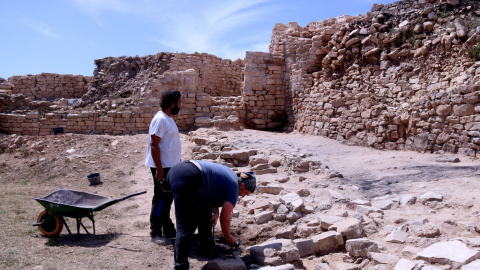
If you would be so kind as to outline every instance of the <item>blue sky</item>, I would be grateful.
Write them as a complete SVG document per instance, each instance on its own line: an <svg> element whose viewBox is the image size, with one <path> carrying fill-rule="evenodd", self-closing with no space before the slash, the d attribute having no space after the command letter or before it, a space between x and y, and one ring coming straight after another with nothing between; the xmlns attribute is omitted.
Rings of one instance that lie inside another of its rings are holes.
<svg viewBox="0 0 480 270"><path fill-rule="evenodd" d="M309 22L346 14L351 15L363 14L369 11L374 3L381 4L393 3L393 0L338 0L334 1L314 0L174 0L0 0L0 77L5 78L15 75L38 74L44 72L92 76L94 68L94 60L111 56L141 56L155 54L159 52L205 52L226 59L244 58L246 51L260 51L267 52L273 27L277 23L297 22L303 27Z"/></svg>

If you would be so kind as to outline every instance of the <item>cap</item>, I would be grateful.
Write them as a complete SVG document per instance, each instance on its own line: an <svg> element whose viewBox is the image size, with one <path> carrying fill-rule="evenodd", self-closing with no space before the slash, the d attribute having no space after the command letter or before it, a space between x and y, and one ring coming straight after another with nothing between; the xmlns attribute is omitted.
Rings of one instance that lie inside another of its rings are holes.
<svg viewBox="0 0 480 270"><path fill-rule="evenodd" d="M243 172L241 173L240 174L240 178L242 183L245 184L245 188L248 190L253 193L255 191L256 187L256 178L254 173L252 172Z"/></svg>

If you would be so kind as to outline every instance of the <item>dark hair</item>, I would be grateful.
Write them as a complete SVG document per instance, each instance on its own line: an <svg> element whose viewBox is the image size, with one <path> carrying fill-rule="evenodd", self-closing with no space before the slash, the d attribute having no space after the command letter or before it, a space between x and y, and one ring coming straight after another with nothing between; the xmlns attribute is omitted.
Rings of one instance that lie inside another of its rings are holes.
<svg viewBox="0 0 480 270"><path fill-rule="evenodd" d="M176 104L181 96L180 92L175 90L169 90L164 92L163 92L161 96L161 102L160 107L161 105L162 110L164 110L168 108L172 105L172 103Z"/></svg>
<svg viewBox="0 0 480 270"><path fill-rule="evenodd" d="M240 177L241 182L245 184L245 188L251 192L254 193L254 192L256 188L256 177L254 173L252 172L241 172L236 174Z"/></svg>

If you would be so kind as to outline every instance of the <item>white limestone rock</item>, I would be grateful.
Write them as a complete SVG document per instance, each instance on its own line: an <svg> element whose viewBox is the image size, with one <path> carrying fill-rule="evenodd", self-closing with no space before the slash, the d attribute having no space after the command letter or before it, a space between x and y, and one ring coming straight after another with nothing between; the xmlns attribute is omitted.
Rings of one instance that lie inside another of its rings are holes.
<svg viewBox="0 0 480 270"><path fill-rule="evenodd" d="M408 227L404 225L394 230L386 237L385 236L385 241L393 243L405 243L405 242L409 235L407 232Z"/></svg>
<svg viewBox="0 0 480 270"><path fill-rule="evenodd" d="M299 251L300 257L305 257L311 255L315 253L315 248L314 243L312 239L294 239L293 241Z"/></svg>
<svg viewBox="0 0 480 270"><path fill-rule="evenodd" d="M295 270L295 269L294 265L290 264L283 264L285 265L273 266L268 266L257 268L255 269L260 270Z"/></svg>
<svg viewBox="0 0 480 270"><path fill-rule="evenodd" d="M402 195L400 201L400 203L402 206L406 206L415 204L417 197L413 195L409 194L405 195Z"/></svg>
<svg viewBox="0 0 480 270"><path fill-rule="evenodd" d="M322 255L327 254L331 252L339 250L343 247L344 243L342 235L340 233L333 231L328 231L312 237L312 241L314 242L315 253Z"/></svg>
<svg viewBox="0 0 480 270"><path fill-rule="evenodd" d="M273 219L273 211L264 211L257 214L254 217L256 225L257 224L262 224L268 222Z"/></svg>
<svg viewBox="0 0 480 270"><path fill-rule="evenodd" d="M276 195L280 194L283 189L284 191L284 188L278 185L274 184L269 184L265 186L257 186L256 194L257 193L262 193Z"/></svg>
<svg viewBox="0 0 480 270"><path fill-rule="evenodd" d="M329 227L328 230L334 230L341 234L345 239L351 239L360 238L364 236L363 225L361 221L355 218L347 218L344 220L336 223Z"/></svg>
<svg viewBox="0 0 480 270"><path fill-rule="evenodd" d="M287 227L283 227L276 231L275 236L277 239L292 239L294 238L294 234L296 230L296 225L294 225Z"/></svg>
<svg viewBox="0 0 480 270"><path fill-rule="evenodd" d="M287 206L288 210L296 212L301 211L301 207L304 206L304 202L303 200L298 194L294 193L289 193L285 195L281 197L280 196L280 201Z"/></svg>
<svg viewBox="0 0 480 270"><path fill-rule="evenodd" d="M253 259L258 262L262 265L268 265L277 266L301 259L299 251L292 240L288 239L273 239L260 244L250 247L250 253Z"/></svg>
<svg viewBox="0 0 480 270"><path fill-rule="evenodd" d="M396 264L394 268L394 270L414 270L417 264L416 262L403 258L401 258Z"/></svg>
<svg viewBox="0 0 480 270"><path fill-rule="evenodd" d="M345 220L345 218L337 216L321 215L318 216L318 217L320 221L321 225L320 225L322 229L327 230L332 225L338 222Z"/></svg>
<svg viewBox="0 0 480 270"><path fill-rule="evenodd" d="M345 247L347 251L351 256L356 258L359 257L368 257L369 252L378 252L380 251L378 243L374 241L367 238L361 238L357 239L351 239L346 241L345 246Z"/></svg>
<svg viewBox="0 0 480 270"><path fill-rule="evenodd" d="M371 252L368 254L369 256L374 265L379 264L395 265L399 260L399 258L395 255L391 254L374 252Z"/></svg>
<svg viewBox="0 0 480 270"><path fill-rule="evenodd" d="M459 241L456 240L452 241L445 241L433 244L434 245L429 246L418 253L415 259L419 259L424 260L430 263L449 264L454 268L458 268L471 262L480 259L480 251L476 250L470 249L463 243Z"/></svg>
<svg viewBox="0 0 480 270"><path fill-rule="evenodd" d="M443 195L440 193L432 192L428 192L423 194L419 197L419 201L423 204L427 203L425 202L435 201L442 202L443 200Z"/></svg>
<svg viewBox="0 0 480 270"><path fill-rule="evenodd" d="M476 270L480 269L480 260L476 260L474 261L469 263L465 265L460 268L462 270Z"/></svg>

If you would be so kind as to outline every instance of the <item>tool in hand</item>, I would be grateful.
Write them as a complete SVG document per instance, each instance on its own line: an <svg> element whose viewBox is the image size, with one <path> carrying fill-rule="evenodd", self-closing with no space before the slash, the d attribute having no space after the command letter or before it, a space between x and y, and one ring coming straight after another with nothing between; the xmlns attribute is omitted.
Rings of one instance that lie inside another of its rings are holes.
<svg viewBox="0 0 480 270"><path fill-rule="evenodd" d="M239 250L238 249L240 245L240 243L241 242L237 241L233 244L229 244L224 236L223 236L216 240L218 241L215 242L222 244L223 244L235 249L235 250Z"/></svg>

